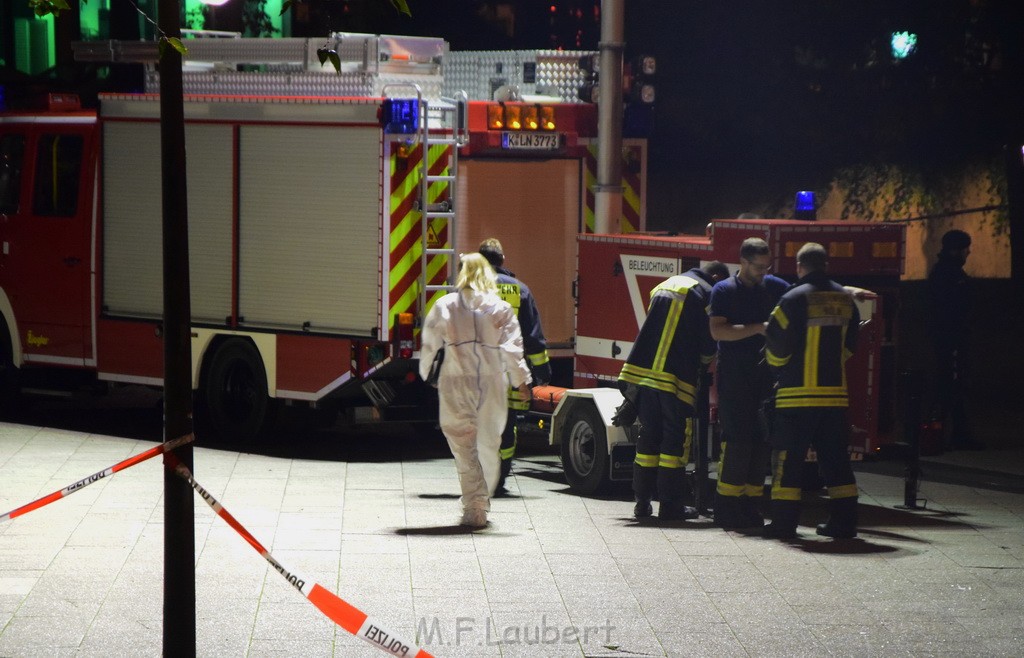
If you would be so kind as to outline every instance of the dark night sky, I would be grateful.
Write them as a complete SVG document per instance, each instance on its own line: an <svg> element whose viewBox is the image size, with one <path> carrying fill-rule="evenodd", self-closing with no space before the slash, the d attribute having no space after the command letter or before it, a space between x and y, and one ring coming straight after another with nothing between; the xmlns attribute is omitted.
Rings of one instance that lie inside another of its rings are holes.
<svg viewBox="0 0 1024 658"><path fill-rule="evenodd" d="M935 172L973 158L991 157L1006 141L1023 140L1024 59L1019 31L1024 24L1024 2L1015 0L625 0L627 54L652 53L658 58L655 134L651 136L648 215L650 228L697 230L711 217L726 217L788 201L797 189L825 189L837 167L873 162L897 163ZM339 16L341 0L319 1L322 7L332 8L331 28L352 31L429 35L446 37L453 49L504 48L549 48L555 41L568 48L596 49L599 32L594 0L500 0L516 7L515 31L509 36L500 22L488 18L487 8L498 3L473 0L408 0L414 16L399 17L386 0L349 0L350 13ZM909 30L919 34L918 52L897 64L889 53L889 37L894 30Z"/></svg>

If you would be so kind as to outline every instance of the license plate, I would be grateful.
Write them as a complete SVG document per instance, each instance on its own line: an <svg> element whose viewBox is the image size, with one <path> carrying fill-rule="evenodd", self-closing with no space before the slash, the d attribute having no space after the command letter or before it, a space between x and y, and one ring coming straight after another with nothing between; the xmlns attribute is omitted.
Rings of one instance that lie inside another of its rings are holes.
<svg viewBox="0 0 1024 658"><path fill-rule="evenodd" d="M559 133L511 132L504 132L502 135L502 149L509 149L542 150L557 150L560 146L561 141Z"/></svg>

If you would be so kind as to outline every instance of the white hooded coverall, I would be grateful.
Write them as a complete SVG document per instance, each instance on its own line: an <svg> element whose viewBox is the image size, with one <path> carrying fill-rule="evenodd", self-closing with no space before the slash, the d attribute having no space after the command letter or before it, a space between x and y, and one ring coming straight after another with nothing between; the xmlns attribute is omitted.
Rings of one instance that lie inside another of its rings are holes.
<svg viewBox="0 0 1024 658"><path fill-rule="evenodd" d="M423 325L419 375L426 379L437 351L443 347L445 354L438 381L440 425L454 456L461 487L463 510L489 510L490 500L499 479L501 434L506 423L508 383L515 387L530 382L530 371L523 357L523 344L519 323L511 306L493 293L485 294L467 288L445 295L434 304Z"/></svg>

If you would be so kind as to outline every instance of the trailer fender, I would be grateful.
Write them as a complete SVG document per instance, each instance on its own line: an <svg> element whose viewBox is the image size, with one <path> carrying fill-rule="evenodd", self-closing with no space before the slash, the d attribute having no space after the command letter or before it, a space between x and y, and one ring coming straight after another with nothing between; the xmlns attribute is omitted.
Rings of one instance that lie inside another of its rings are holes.
<svg viewBox="0 0 1024 658"><path fill-rule="evenodd" d="M618 390L609 388L568 390L554 412L550 440L552 444L559 443L562 466L567 482L572 490L583 495L591 495L604 491L613 480L632 480L633 445L625 430L612 424L612 416L624 398Z"/></svg>
<svg viewBox="0 0 1024 658"><path fill-rule="evenodd" d="M602 387L604 388L576 389L567 390L559 402L553 414L549 435L549 445L560 445L565 422L573 408L579 404L592 404L597 411L605 427L606 435L608 439L608 453L613 446L619 443L631 443L623 429L612 424L612 418L618 406L622 404L624 399L620 391L614 388Z"/></svg>

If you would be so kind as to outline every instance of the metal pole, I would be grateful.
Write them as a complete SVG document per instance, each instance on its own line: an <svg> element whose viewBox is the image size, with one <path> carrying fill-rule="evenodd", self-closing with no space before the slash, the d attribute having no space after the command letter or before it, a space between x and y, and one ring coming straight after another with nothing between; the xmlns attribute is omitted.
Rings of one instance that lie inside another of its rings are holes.
<svg viewBox="0 0 1024 658"><path fill-rule="evenodd" d="M601 40L599 44L599 81L597 177L595 188L595 233L606 233L617 232L622 210L622 166L621 162L623 101L622 96L622 80L624 37L624 0L603 0L601 12Z"/></svg>
<svg viewBox="0 0 1024 658"><path fill-rule="evenodd" d="M161 58L160 93L161 130L163 240L164 440L168 441L192 433L191 343L185 137L181 61L181 56L174 48L167 46ZM164 542L163 656L196 656L194 507L192 487L170 469L164 469L165 517ZM160 29L165 37L180 38L179 0L160 0L158 13ZM175 456L194 472L192 448L189 444L175 450Z"/></svg>
<svg viewBox="0 0 1024 658"><path fill-rule="evenodd" d="M920 444L921 412L923 381L922 373L913 371L904 371L900 375L904 396L904 411L903 416L905 441L902 447L904 451L904 504L895 506L900 509L924 509L924 506L919 504L918 489L921 472L920 463Z"/></svg>

